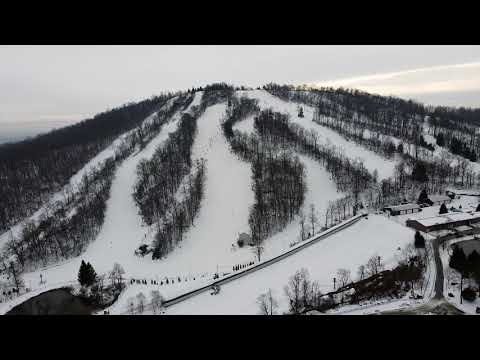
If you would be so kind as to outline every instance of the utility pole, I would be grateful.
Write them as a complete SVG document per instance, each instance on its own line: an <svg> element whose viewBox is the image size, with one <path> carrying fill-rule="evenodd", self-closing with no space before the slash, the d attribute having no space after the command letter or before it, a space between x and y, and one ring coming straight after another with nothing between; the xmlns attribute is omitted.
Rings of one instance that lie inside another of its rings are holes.
<svg viewBox="0 0 480 360"><path fill-rule="evenodd" d="M334 288L334 292L336 289L336 279L334 276L333 280Z"/></svg>
<svg viewBox="0 0 480 360"><path fill-rule="evenodd" d="M460 304L462 304L462 295L463 279L463 272L461 272L460 290Z"/></svg>

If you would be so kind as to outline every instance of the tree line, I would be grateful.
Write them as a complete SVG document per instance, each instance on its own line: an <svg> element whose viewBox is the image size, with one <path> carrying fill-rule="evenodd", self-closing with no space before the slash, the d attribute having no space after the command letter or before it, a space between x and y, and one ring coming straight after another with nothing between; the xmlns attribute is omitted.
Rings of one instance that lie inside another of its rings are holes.
<svg viewBox="0 0 480 360"><path fill-rule="evenodd" d="M192 165L192 148L197 131L197 121L207 108L218 103L227 101L233 96L234 88L226 83L208 85L202 89L203 93L200 105L193 107L189 113L183 113L176 131L170 134L166 142L157 149L150 160L142 160L137 167L137 181L134 191L134 199L144 222L150 226L155 226L156 233L151 245L143 245L136 252L143 256L151 253L154 260L159 259L168 254L183 239L183 235L194 223L194 219L198 213L203 195L206 176L206 162L203 158L197 160Z"/></svg>
<svg viewBox="0 0 480 360"><path fill-rule="evenodd" d="M193 115L188 113L183 113L176 130L170 134L165 143L159 146L149 160L144 159L140 161L137 167L137 181L135 185L133 197L139 209L141 217L147 225L151 225L161 219L170 205L184 176L189 173L191 165L191 150L197 129L197 115Z"/></svg>
<svg viewBox="0 0 480 360"><path fill-rule="evenodd" d="M119 135L137 127L147 116L153 113L173 97L183 93L167 93L136 103L130 103L97 115L91 119L16 143L0 145L0 233L6 230L12 225L36 211L49 197L54 192L65 186L70 178L98 153L112 143Z"/></svg>
<svg viewBox="0 0 480 360"><path fill-rule="evenodd" d="M264 110L255 118L254 125L261 137L269 144L277 144L281 147L290 147L299 152L311 157L322 164L326 170L330 172L338 190L353 195L355 205L359 204L360 194L369 187L371 183L375 183L377 175L371 174L364 166L362 160L352 160L344 155L336 146L329 144L318 144L318 134L314 131L307 131L302 127L296 124L291 123L287 114L283 114L269 110Z"/></svg>
<svg viewBox="0 0 480 360"><path fill-rule="evenodd" d="M83 252L91 241L95 240L103 224L106 210L106 202L109 198L111 185L117 168L125 159L137 150L141 149L158 134L162 127L171 116L173 111L188 102L192 96L183 95L177 98L171 103L124 137L113 155L84 174L77 188L65 186L63 192L63 197L56 202L48 203L37 221L28 220L23 223L21 232L19 236L15 236L11 233L10 238L3 249L0 257L3 263L8 264L12 258L15 265L14 270L19 272L28 271L79 255ZM5 267L6 271L10 271L11 267Z"/></svg>
<svg viewBox="0 0 480 360"><path fill-rule="evenodd" d="M274 144L267 143L260 135L248 135L232 129L233 125L249 116L259 112L257 101L243 97L232 99L225 118L222 124L224 134L232 151L243 160L251 163L252 175L252 184L255 200L249 215L249 224L253 242L259 244L266 238L281 230L297 216L303 203L306 189L304 166L294 153L286 149L282 150ZM258 245L258 258L262 249Z"/></svg>
<svg viewBox="0 0 480 360"><path fill-rule="evenodd" d="M480 134L477 130L480 119L480 109L458 108L438 106L427 106L417 102L393 97L375 95L357 90L340 88L336 89L327 87L319 88L313 88L305 86L298 87L274 84L264 85L265 90L285 100L302 103L314 106L319 116L327 126L335 126L337 130L344 132L353 137L364 136L364 132L368 131L369 137L378 138L385 136L393 136L404 142L413 144L416 152L421 148L433 151L434 147L423 139L422 131L424 124L427 125L427 132L436 138L437 145L447 147L455 154L459 155L476 162L480 149Z"/></svg>
<svg viewBox="0 0 480 360"><path fill-rule="evenodd" d="M446 151L441 151L438 155L434 155L432 145L427 143L422 134L422 123L426 118L432 127L432 121L441 117L446 118L450 115L458 113L469 117L469 120L461 121L458 116L453 115L458 121L456 127L470 134L476 133L471 129L467 131L467 125L472 123L475 111L445 108L426 107L418 103L395 98L378 96L354 90L325 88L317 89L269 84L264 89L285 100L309 105L317 108L314 120L339 132L343 135L387 158L399 156L401 160L396 166L393 176L369 187L367 196L375 207L390 201L402 201L415 198L420 190L425 188L432 193L441 193L448 185L472 187L480 183L480 177L474 171L468 159L474 160L475 156L468 147L451 135L450 151L463 157L457 158ZM445 122L434 127L434 134L440 146L448 146L440 130ZM402 141L395 147L389 136L398 137ZM449 124L451 129L455 128L455 124Z"/></svg>

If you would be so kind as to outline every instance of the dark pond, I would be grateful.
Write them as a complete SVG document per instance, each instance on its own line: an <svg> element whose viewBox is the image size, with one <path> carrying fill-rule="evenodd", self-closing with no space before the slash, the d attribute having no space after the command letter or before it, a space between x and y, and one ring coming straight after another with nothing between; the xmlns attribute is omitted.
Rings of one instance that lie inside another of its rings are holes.
<svg viewBox="0 0 480 360"><path fill-rule="evenodd" d="M62 288L48 291L40 294L18 305L8 312L6 315L87 315L92 313L94 309L83 301L83 300L71 294L68 289Z"/></svg>

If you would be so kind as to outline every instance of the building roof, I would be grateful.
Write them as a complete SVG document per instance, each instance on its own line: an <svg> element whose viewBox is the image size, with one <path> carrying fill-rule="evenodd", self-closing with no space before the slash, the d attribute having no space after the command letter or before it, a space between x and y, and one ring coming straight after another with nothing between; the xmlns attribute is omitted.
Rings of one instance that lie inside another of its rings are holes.
<svg viewBox="0 0 480 360"><path fill-rule="evenodd" d="M469 226L465 225L461 225L457 227L455 227L455 230L462 232L465 231L472 230L473 228Z"/></svg>
<svg viewBox="0 0 480 360"><path fill-rule="evenodd" d="M451 198L449 196L445 195L429 195L428 198L433 202L447 201L451 201Z"/></svg>
<svg viewBox="0 0 480 360"><path fill-rule="evenodd" d="M241 233L240 235L239 233L239 239L244 240L250 240L251 238L249 234L245 233Z"/></svg>
<svg viewBox="0 0 480 360"><path fill-rule="evenodd" d="M451 188L447 188L446 191L457 194L463 194L475 196L480 196L480 191L473 189L465 189Z"/></svg>
<svg viewBox="0 0 480 360"><path fill-rule="evenodd" d="M393 206L385 207L388 209L390 209L394 211L399 211L415 209L419 209L421 207L417 204L408 203L410 204L405 204Z"/></svg>
<svg viewBox="0 0 480 360"><path fill-rule="evenodd" d="M420 219L415 220L424 226L427 227L435 225L440 224L452 223L465 220L480 219L480 212L475 212L471 214L464 212L458 213L449 213L432 217Z"/></svg>
<svg viewBox="0 0 480 360"><path fill-rule="evenodd" d="M428 232L429 237L430 236L437 237L441 237L453 234L456 233L452 230L446 229L440 229L442 230L437 230Z"/></svg>

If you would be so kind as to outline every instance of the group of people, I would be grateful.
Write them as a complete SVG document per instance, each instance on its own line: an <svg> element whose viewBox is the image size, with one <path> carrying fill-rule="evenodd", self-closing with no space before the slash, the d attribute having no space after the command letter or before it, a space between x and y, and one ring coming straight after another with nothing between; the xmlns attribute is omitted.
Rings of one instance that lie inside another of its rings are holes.
<svg viewBox="0 0 480 360"><path fill-rule="evenodd" d="M233 266L232 269L233 271L237 271L245 268L254 264L254 262L252 261L247 264L238 264Z"/></svg>
<svg viewBox="0 0 480 360"><path fill-rule="evenodd" d="M175 283L175 279L174 278L170 279L166 278L165 279L158 282L158 280L150 280L150 285L159 285L161 286L165 284L166 285ZM147 285L148 283L146 279L133 279L133 277L130 281L130 284L142 284ZM177 277L177 282L182 282L181 277ZM186 282L188 281L188 278L186 278L182 281ZM193 280L196 280L196 277L193 277Z"/></svg>
<svg viewBox="0 0 480 360"><path fill-rule="evenodd" d="M12 290L4 290L2 294L3 294L3 299L11 299L15 294L19 295L19 291L15 288L10 289ZM27 292L31 289L29 289L27 287L26 292ZM2 298L0 296L0 302L2 302Z"/></svg>

